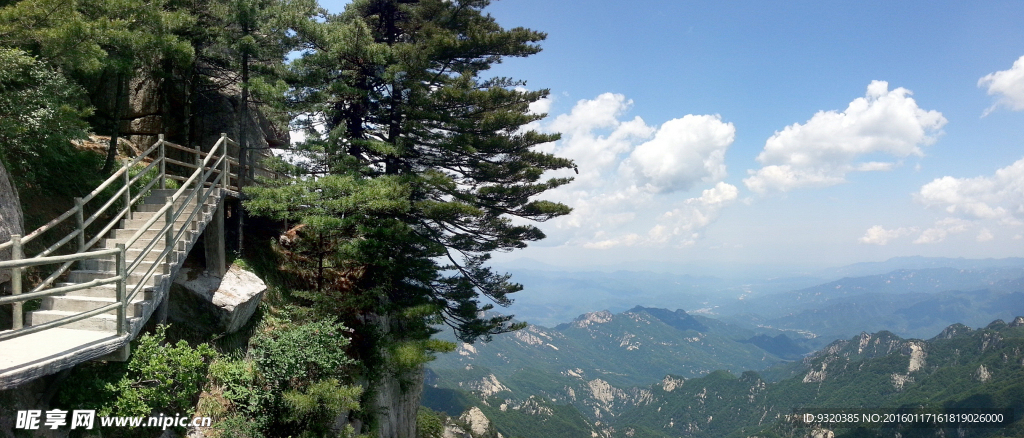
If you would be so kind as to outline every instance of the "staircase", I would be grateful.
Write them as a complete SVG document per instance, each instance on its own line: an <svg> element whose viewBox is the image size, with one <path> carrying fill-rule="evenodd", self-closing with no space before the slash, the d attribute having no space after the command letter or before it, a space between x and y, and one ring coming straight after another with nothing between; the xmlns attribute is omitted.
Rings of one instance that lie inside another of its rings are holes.
<svg viewBox="0 0 1024 438"><path fill-rule="evenodd" d="M208 270L224 274L224 199L238 196L237 172L260 170L263 177L279 177L276 173L255 167L244 170L238 167L236 144L224 135L206 151L166 142L163 136L147 150L128 162L85 197L75 199L75 207L25 236L12 236L10 241L0 243L0 251L9 251L12 260L0 261L0 270L11 269L11 296L0 296L0 311L11 305L12 319L8 330L0 329L0 391L90 360L126 360L130 341L138 335L152 315L160 309L159 319L164 321L171 282L200 237L206 242ZM23 254L27 243L50 231L56 243L32 256ZM33 268L47 277L24 288L24 269ZM24 304L33 300L42 300L38 310L23 312ZM171 179L179 182L179 189L164 188ZM169 149L180 150L174 159L166 154Z"/></svg>
<svg viewBox="0 0 1024 438"><path fill-rule="evenodd" d="M143 232L138 240L126 248L126 263L130 265L137 260L139 265L129 277L125 285L128 292L137 289L141 291L130 301L126 311L126 317L130 332L134 336L168 293L170 285L179 268L212 217L223 197L219 192L198 206L200 210L191 221L186 219L196 208L193 201L188 201L192 205L174 225L175 234L184 227L186 231L174 250L166 260L159 259L166 245L166 237L160 231L167 222L162 218L158 218L155 223ZM115 285L101 285L44 298L41 309L30 312L26 322L28 326L38 325L99 308L117 302ZM122 219L120 227L111 231L110 237L100 241L99 248L115 249L117 244L124 244L144 226L165 203L166 198L174 195L174 190L157 189L135 208L131 219ZM81 260L79 269L70 271L68 282L56 284L59 288L117 276L115 257ZM109 310L103 313L63 325L69 329L117 332L117 310ZM174 210L180 209L185 201L180 200L174 204ZM154 264L158 265L148 279L144 278ZM152 241L152 247L143 257L143 253Z"/></svg>

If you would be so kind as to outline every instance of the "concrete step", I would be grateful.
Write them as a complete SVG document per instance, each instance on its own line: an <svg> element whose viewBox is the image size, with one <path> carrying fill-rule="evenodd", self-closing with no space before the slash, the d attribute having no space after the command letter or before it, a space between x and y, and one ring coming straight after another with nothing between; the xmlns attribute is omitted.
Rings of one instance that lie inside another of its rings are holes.
<svg viewBox="0 0 1024 438"><path fill-rule="evenodd" d="M147 247L155 239L152 250L161 251L165 248L166 240L165 236L154 236L147 238L140 238L131 245L125 248L130 251L135 250L140 251ZM121 243L128 244L129 237L101 239L99 246L103 248L116 248L117 244ZM176 249L180 251L184 250L186 246L186 242L191 242L195 237L196 233L193 231L186 231L178 241Z"/></svg>
<svg viewBox="0 0 1024 438"><path fill-rule="evenodd" d="M146 213L156 212L163 208L164 204L145 204L137 205L134 211L136 216ZM209 213L212 209L210 203L204 203L202 206L203 213ZM191 214L195 205L194 199L190 204L190 208L187 208L185 214ZM175 205L175 211L179 209L183 203L178 201Z"/></svg>
<svg viewBox="0 0 1024 438"><path fill-rule="evenodd" d="M157 204L162 205L166 203L166 198L174 195L177 190L167 189L162 190L158 189L153 191L142 201L146 204ZM175 203L181 203L190 193L183 193L183 196ZM219 198L220 194L216 191L213 191L211 198ZM191 202L195 202L194 197Z"/></svg>
<svg viewBox="0 0 1024 438"><path fill-rule="evenodd" d="M88 259L97 261L80 264L78 269L87 270L99 270L104 271L109 269L103 268L99 266L110 266L109 270L113 273L116 269L113 264L115 257ZM141 263L147 263L151 264L159 259L164 249L163 242L153 246L143 259ZM126 267L142 256L144 245L137 246L126 249ZM187 242L183 241L178 241L178 250L172 252L170 259L172 263L177 262L183 255ZM104 262L111 262L102 264Z"/></svg>
<svg viewBox="0 0 1024 438"><path fill-rule="evenodd" d="M112 297L57 296L59 297L45 297L42 302L41 310L50 310L77 313L85 312L115 303L116 299ZM127 308L127 317L136 317L144 314L145 307L149 302L141 298L131 302ZM117 309L111 309L103 314L117 315Z"/></svg>
<svg viewBox="0 0 1024 438"><path fill-rule="evenodd" d="M102 285L66 293L62 296L106 298L113 299L116 297L116 290L114 285ZM155 287L151 286L145 289L137 295L136 300L140 299L145 300L152 300L157 291ZM56 287L68 286L76 283L59 283ZM133 287L130 286L126 288L126 293L131 293Z"/></svg>
<svg viewBox="0 0 1024 438"><path fill-rule="evenodd" d="M127 265L142 257L141 249L128 249L126 251ZM151 262L158 261L163 250L162 247L159 251L153 250L146 254L142 261L145 262ZM170 257L170 263L176 263L185 256L184 251L180 250L171 252ZM179 241L179 245L183 244Z"/></svg>
<svg viewBox="0 0 1024 438"><path fill-rule="evenodd" d="M116 315L99 314L85 319L60 326L62 328L84 330L116 332L117 328L117 319ZM81 312L70 312L54 310L38 310L28 313L27 318L26 325L38 325L78 314Z"/></svg>
<svg viewBox="0 0 1024 438"><path fill-rule="evenodd" d="M136 227L131 229L116 229L112 231L108 239L123 242L132 237L138 230ZM163 237L165 233L160 230L160 226L155 228L146 230L141 234L140 239L146 241L151 240L155 237L159 236ZM195 233L194 229L189 231L189 233ZM162 227L162 222L160 224Z"/></svg>
<svg viewBox="0 0 1024 438"><path fill-rule="evenodd" d="M70 283L83 283L99 279L106 279L116 275L111 272L79 270L70 271L68 279ZM127 283L130 288L139 284L143 277L144 271L136 273L130 274ZM158 286L164 277L164 274L154 274L146 283L147 286Z"/></svg>
<svg viewBox="0 0 1024 438"><path fill-rule="evenodd" d="M80 262L79 269L86 270L112 272L116 272L116 260L112 258L108 259L90 259ZM164 262L142 261L136 269L137 271L146 272L155 263L162 263ZM159 273L167 273L167 268L165 264L163 268L158 268L156 272ZM130 260L126 260L126 268L131 262Z"/></svg>
<svg viewBox="0 0 1024 438"><path fill-rule="evenodd" d="M126 219L121 222L119 229L130 230L138 230L146 224L152 216L152 213L141 212L136 214L133 219ZM190 230L197 229L195 221L203 221L207 219L205 214L200 214L195 217L192 224L187 221L187 215L184 215L175 220L174 228L175 232L185 225L188 224ZM166 222L162 218L157 220L151 225L149 229L161 229Z"/></svg>

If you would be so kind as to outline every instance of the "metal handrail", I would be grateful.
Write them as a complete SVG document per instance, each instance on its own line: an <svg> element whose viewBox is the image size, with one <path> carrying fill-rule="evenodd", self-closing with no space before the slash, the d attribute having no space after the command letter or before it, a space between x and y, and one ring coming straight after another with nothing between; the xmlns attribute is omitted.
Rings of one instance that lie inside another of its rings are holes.
<svg viewBox="0 0 1024 438"><path fill-rule="evenodd" d="M0 262L0 269L4 268L21 269L27 267L64 262L69 263L88 259L106 257L114 254L118 268L114 277L94 280L90 282L24 294L15 294L11 296L0 298L0 304L16 304L15 310L19 312L21 301L59 295L73 291L110 283L121 283L125 277L123 268L124 264L125 248L121 245L114 249L98 250L68 255L19 259ZM120 300L116 300L115 303L95 309L41 324L28 327L16 327L12 330L0 332L0 341L9 339L68 324L117 308L120 320L125 309ZM121 335L125 332L123 325L118 325L117 335ZM13 236L12 242L20 241L20 236ZM20 289L20 277L15 285L15 289ZM21 313L17 313L15 319L20 320Z"/></svg>
<svg viewBox="0 0 1024 438"><path fill-rule="evenodd" d="M202 206L220 189L239 189L232 185L230 167L233 161L229 154L228 146L238 144L223 134L209 152L187 148L165 141L163 135L147 150L132 160L126 160L125 164L85 197L76 199L75 207L25 236L12 236L11 241L0 244L0 250L12 248L12 260L0 263L0 269L12 268L14 296L0 298L0 305L14 304L16 316L14 330L0 332L0 341L75 322L116 308L118 319L117 331L120 336L126 329L126 311L128 305L154 276L155 270L165 262L169 262L177 247L189 230L184 227L174 231L174 224L191 208L185 223L191 223L202 210ZM21 303L28 300L60 295L74 291L116 283L116 303L30 327L22 327ZM158 211L124 243L118 243L116 249L89 250L126 216L130 218L132 209L158 182L163 189L166 178L185 181ZM115 256L116 276L47 289L51 284L75 263L90 259L109 259L110 254ZM22 253L25 243L72 217L76 218L76 230L35 256L26 258ZM188 179L167 174L166 167L167 162L186 164L166 157L165 146L195 153L197 161ZM60 267L29 293L21 293L21 272L25 267L62 263ZM85 219L84 206L118 179L125 183L102 206ZM92 239L85 240L85 230L122 198L125 202L124 206ZM143 233L150 231L162 215L165 221L157 234L128 265L126 249L139 241ZM131 277L153 250L161 237L165 240L165 247L128 294L126 290ZM49 255L76 237L79 243L76 254L54 256ZM159 175L132 196L132 187L153 169L159 165ZM157 150L159 155L132 178L126 172ZM260 167L251 166L268 173L276 174Z"/></svg>

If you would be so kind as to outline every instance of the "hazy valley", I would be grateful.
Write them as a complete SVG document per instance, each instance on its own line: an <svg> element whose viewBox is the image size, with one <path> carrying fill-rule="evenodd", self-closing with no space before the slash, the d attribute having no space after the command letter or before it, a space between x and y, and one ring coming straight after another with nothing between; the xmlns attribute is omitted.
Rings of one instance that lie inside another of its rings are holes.
<svg viewBox="0 0 1024 438"><path fill-rule="evenodd" d="M632 437L803 436L782 425L780 418L797 407L872 407L972 405L981 396L990 407L1024 407L1024 401L1009 390L1024 385L1024 318L1024 264L1021 259L983 260L904 258L881 263L852 265L807 276L734 283L715 277L627 272L593 273L534 271L517 276L531 291L531 281L544 282L541 291L563 287L562 308L546 308L541 304L516 305L521 315L553 318L571 309L604 304L611 310L588 311L560 324L533 325L514 333L497 336L489 343L463 344L429 364L423 405L503 436L581 436ZM659 301L690 305L684 309L671 310L646 304ZM621 310L620 302L631 298L643 303ZM990 430L972 436L1001 436Z"/></svg>

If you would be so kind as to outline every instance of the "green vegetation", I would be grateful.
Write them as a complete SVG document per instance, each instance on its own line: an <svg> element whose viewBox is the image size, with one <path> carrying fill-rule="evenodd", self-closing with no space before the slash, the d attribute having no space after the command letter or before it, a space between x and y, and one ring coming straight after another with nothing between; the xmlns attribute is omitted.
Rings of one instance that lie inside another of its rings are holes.
<svg viewBox="0 0 1024 438"><path fill-rule="evenodd" d="M204 412L224 421L217 423L223 434L246 436L278 436L294 433L300 436L331 436L335 418L344 412L357 409L361 388L341 383L349 378L346 372L351 363L343 350L347 344L343 326L325 321L319 321L297 325L287 325L259 332L251 341L247 356L238 358L221 358L211 365L210 374L212 382L209 395L201 405ZM354 431L348 430L345 434L352 435Z"/></svg>
<svg viewBox="0 0 1024 438"><path fill-rule="evenodd" d="M395 384L405 393L418 391L417 372L439 352L450 351L454 344L432 338L435 324L448 324L467 342L523 327L506 316L481 317L482 311L511 303L510 295L522 287L486 266L492 252L516 249L545 237L536 226L513 223L512 218L542 221L570 212L567 206L538 199L543 192L569 182L570 178L541 178L547 171L572 168L571 161L532 149L558 137L520 129L543 116L529 113L529 105L547 95L547 90L524 91L522 80L484 77L483 73L504 58L537 54L543 33L525 29L503 29L483 10L489 2L364 0L352 2L343 14L329 15L313 1L257 0L16 0L0 2L0 139L5 145L0 157L22 187L68 199L96 185L66 177L103 178L113 169L120 136L141 135L136 120L157 116L169 142L203 144L204 107L214 95L234 97L245 126L252 107L279 126L292 122L311 128L297 152L310 160L291 169L298 177L246 187L248 210L266 219L298 224L291 241L278 244L270 255L239 254L272 266L275 291L251 340L215 359L210 346L161 345L163 330L139 345L130 365L86 365L96 379L83 379L108 389L89 394L90 402L120 412L194 408L184 401L200 389L195 380L209 362L217 396L203 397L199 407L222 417L225 435L328 434L337 414L355 409L360 398L366 409L352 418L372 429L389 402L377 406L379 388ZM91 133L110 136L105 155L79 151L70 142ZM152 361L165 361L190 377L170 377ZM159 109L139 109L138 94L146 92ZM166 379L181 388L138 383ZM298 50L302 55L288 66L284 56ZM260 235L253 248L264 248L269 236ZM181 336L211 339L175 328ZM240 137L245 163L248 137ZM323 122L326 133L311 127Z"/></svg>
<svg viewBox="0 0 1024 438"><path fill-rule="evenodd" d="M31 55L19 49L0 46L0 145L0 159L21 188L40 187L66 196L75 193L76 184L90 181L83 178L83 172L77 172L76 166L82 164L83 157L73 147L72 140L85 138L87 126L82 118L90 112L82 106L82 89Z"/></svg>
<svg viewBox="0 0 1024 438"><path fill-rule="evenodd" d="M773 383L765 380L758 372L747 371L738 376L720 369L702 377L657 384L644 388L612 388L603 394L614 394L611 404L594 403L600 399L583 385L573 387L572 379L554 373L523 369L500 382L512 389L485 397L466 379L460 389L433 387L426 390L424 403L433 408L460 413L474 406L482 410L497 430L506 436L538 437L555 436L589 436L591 431L616 437L650 438L689 437L783 437L806 436L810 429L795 428L783 417L798 408L876 408L890 410L905 408L1014 408L1017 421L1007 429L971 429L937 431L933 429L834 429L837 437L892 437L896 431L905 437L934 436L939 434L975 437L1019 436L1024 429L1024 422L1018 414L1024 409L1024 318L1010 325L999 321L975 332L959 324L951 326L942 335L928 341L903 339L886 331L835 342L801 361L779 365L772 373L792 376ZM565 388L574 388L574 402L565 399ZM489 375L491 370L473 369L476 376ZM547 402L552 394L563 398L556 402ZM447 378L443 374L433 382L445 383ZM617 409L602 408L617 404Z"/></svg>
<svg viewBox="0 0 1024 438"><path fill-rule="evenodd" d="M132 354L129 362L89 363L76 367L60 390L57 398L61 405L96 409L99 416L146 416L163 414L172 415L177 414L190 415L194 413L196 401L205 382L210 361L218 354L205 343L193 347L183 340L173 344L165 343L166 326L159 326L153 334L145 334L132 343ZM127 431L131 436L134 431Z"/></svg>

